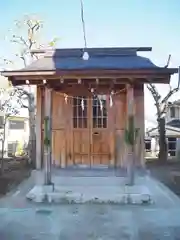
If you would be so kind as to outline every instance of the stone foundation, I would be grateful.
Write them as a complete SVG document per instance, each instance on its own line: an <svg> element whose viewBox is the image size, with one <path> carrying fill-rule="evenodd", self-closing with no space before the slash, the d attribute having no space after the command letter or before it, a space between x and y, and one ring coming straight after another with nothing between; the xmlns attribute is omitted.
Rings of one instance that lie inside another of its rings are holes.
<svg viewBox="0 0 180 240"><path fill-rule="evenodd" d="M148 188L142 185L138 186L118 186L120 187L114 186L91 186L87 187L81 186L67 186L63 187L59 186L53 186L37 185L28 193L26 197L31 200L35 202L47 202L52 203L50 202L61 203L75 203L79 204L88 203L103 203L126 204L149 204L153 203L151 194Z"/></svg>

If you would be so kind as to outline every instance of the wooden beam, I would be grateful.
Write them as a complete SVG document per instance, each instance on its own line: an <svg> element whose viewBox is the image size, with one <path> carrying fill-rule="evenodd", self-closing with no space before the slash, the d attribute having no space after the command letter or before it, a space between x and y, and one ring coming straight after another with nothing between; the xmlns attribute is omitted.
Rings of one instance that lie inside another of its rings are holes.
<svg viewBox="0 0 180 240"><path fill-rule="evenodd" d="M92 96L91 88L93 88L95 94L110 94L111 91L118 92L123 89L126 90L124 84L118 84L120 85L115 85L113 86L109 85L105 85L99 86L101 85L96 85L86 86L80 85L77 87L76 85L72 86L54 86L51 87L56 91L64 93L75 96Z"/></svg>
<svg viewBox="0 0 180 240"><path fill-rule="evenodd" d="M102 76L102 77L97 79L99 79L99 84L96 83L96 79L98 78L93 78L92 76L91 80L88 76L88 78L83 77L81 80L83 84L92 84L92 83L97 85L110 84L126 84L130 83L130 77L123 78L125 77L121 76L121 78L116 78L116 80L114 83L113 81L110 77L106 78ZM154 83L169 83L170 79L170 77L163 77L165 76L160 77L154 76L154 79L153 77L145 76L141 78L138 76L134 76L134 84L139 83L143 84ZM59 78L53 78L55 79L48 78L47 81L47 83L53 85L53 84L57 85L66 84L71 84L76 85L78 84L78 80L79 78L72 80L72 78L68 78L64 79L64 83L62 82L60 82ZM18 80L12 80L12 84L15 86L21 85L25 85L26 83L24 78L19 77ZM34 78L30 80L29 81L31 85L43 85L43 80L42 80L39 78Z"/></svg>

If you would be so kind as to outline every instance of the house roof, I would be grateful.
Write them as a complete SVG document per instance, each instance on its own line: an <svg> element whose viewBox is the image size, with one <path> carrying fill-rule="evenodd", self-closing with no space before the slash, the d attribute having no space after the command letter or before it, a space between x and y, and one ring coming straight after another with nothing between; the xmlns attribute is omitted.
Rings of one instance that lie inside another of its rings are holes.
<svg viewBox="0 0 180 240"><path fill-rule="evenodd" d="M66 71L77 70L125 70L123 71L132 70L140 70L155 71L158 73L172 74L178 71L178 69L174 69L162 68L155 65L152 61L147 58L137 55L137 51L150 51L152 48L87 48L86 51L89 55L89 60L83 60L82 56L85 49L79 48L73 49L56 49L52 51L45 53L44 57L34 62L28 66L22 69L15 71L6 71L2 72L2 75L7 76L16 76L20 71L23 75L23 72L27 72L29 73L41 71L42 72L55 71L62 70ZM37 53L39 51L33 51Z"/></svg>
<svg viewBox="0 0 180 240"><path fill-rule="evenodd" d="M166 131L166 137L180 137L180 128L170 126L166 125L165 127ZM157 128L152 128L152 129L148 131L148 135L151 137L155 137L159 136L158 128L156 127Z"/></svg>
<svg viewBox="0 0 180 240"><path fill-rule="evenodd" d="M179 106L180 104L180 99L177 99L179 100L174 100L176 101L172 102L172 107L173 105L176 106L176 105Z"/></svg>
<svg viewBox="0 0 180 240"><path fill-rule="evenodd" d="M167 123L166 125L173 127L178 128L180 129L180 119L174 119L168 122Z"/></svg>
<svg viewBox="0 0 180 240"><path fill-rule="evenodd" d="M22 70L25 71L33 71L54 70L76 70L87 69L85 70L94 69L130 69L153 68L159 68L151 62L148 58L142 57L137 55L136 49L132 48L129 49L125 48L89 48L85 51L89 53L89 59L84 61L82 57L83 53L83 49L57 49L52 52L46 53L44 57L36 61Z"/></svg>

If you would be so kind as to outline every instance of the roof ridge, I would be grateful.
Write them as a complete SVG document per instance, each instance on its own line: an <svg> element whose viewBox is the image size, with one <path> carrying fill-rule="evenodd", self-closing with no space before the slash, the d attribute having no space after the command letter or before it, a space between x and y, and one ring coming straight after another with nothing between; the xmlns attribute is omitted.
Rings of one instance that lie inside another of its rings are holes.
<svg viewBox="0 0 180 240"><path fill-rule="evenodd" d="M87 53L105 54L107 55L108 53L115 54L116 52L117 56L119 53L120 55L124 52L131 53L135 53L141 51L150 51L153 49L150 47L111 47L99 48L95 47L97 48L85 48L87 49L81 48L65 48L47 49L39 49L30 51L33 53L40 54L53 54L59 52L68 54L73 53L77 53L81 52L82 53L85 51L89 52Z"/></svg>

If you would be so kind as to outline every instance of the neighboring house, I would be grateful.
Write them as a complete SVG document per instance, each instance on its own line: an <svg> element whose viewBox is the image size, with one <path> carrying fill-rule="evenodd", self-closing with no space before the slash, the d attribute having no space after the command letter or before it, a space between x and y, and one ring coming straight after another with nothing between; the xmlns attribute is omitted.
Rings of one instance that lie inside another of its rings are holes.
<svg viewBox="0 0 180 240"><path fill-rule="evenodd" d="M28 117L24 117L24 116L28 116L28 113L26 109L19 109L19 113L18 116L12 116L7 119L5 131L5 139L4 150L5 156L9 155L14 155L16 151L18 143L21 143L21 145L27 144L29 139L29 124ZM11 85L7 78L0 76L0 88L4 89L8 89ZM0 110L0 131L1 137L2 139L2 134L1 134L4 128L4 112ZM2 141L0 141L0 153L2 150Z"/></svg>
<svg viewBox="0 0 180 240"><path fill-rule="evenodd" d="M22 146L27 145L29 136L29 128L28 124L29 124L28 118L15 116L9 116L6 122L5 133L5 141L4 148L5 154L6 156L10 156L14 155L17 149L18 144L20 144ZM3 128L4 122L4 116L0 116L0 130L2 133L4 126ZM1 144L1 148L2 150L2 146Z"/></svg>
<svg viewBox="0 0 180 240"><path fill-rule="evenodd" d="M168 149L169 155L174 156L176 155L178 150L177 147L177 141L180 141L177 139L180 139L180 100L176 100L176 101L168 103L168 107L167 112L165 117L166 121L166 127L165 125L167 141L168 145ZM155 128L153 128L148 131L148 135L152 138L154 138L151 140L155 141L155 144L158 145L158 140L159 136L158 129L156 126ZM157 148L158 150L158 147Z"/></svg>
<svg viewBox="0 0 180 240"><path fill-rule="evenodd" d="M167 123L173 120L177 120L178 118L180 121L180 100L179 100L172 102L173 103L169 102L168 107L168 109L166 115L166 121Z"/></svg>
<svg viewBox="0 0 180 240"><path fill-rule="evenodd" d="M176 145L178 140L180 137L180 128L169 126L171 125L166 124L165 128L166 130L166 135L168 147L168 152L170 156L175 156L177 151ZM159 146L158 141L159 137L158 128L154 128L150 130L149 131L148 133L151 138L151 142L155 142L155 150L151 150L154 151L159 151Z"/></svg>
<svg viewBox="0 0 180 240"><path fill-rule="evenodd" d="M13 85L22 85L26 83L28 78L28 84L37 85L37 106L36 129L37 139L36 143L37 167L40 168L44 159L51 159L54 164L61 167L76 166L85 166L89 167L104 166L127 166L128 156L128 148L125 142L124 133L127 123L127 114L128 109L133 110L128 107L130 103L134 105L136 127L140 129L137 141L136 156L136 164L140 166L144 165L144 84L151 80L151 83L169 83L171 75L179 71L176 69L172 69L156 66L147 58L138 55L138 51L151 51L151 48L86 48L90 58L85 61L82 57L84 49L57 49L51 52L45 53L44 57L34 62L23 69L14 71L6 71L1 74L9 78ZM49 153L51 153L48 158L43 158L44 154L43 124L45 115L48 118L52 141L49 147Z"/></svg>

